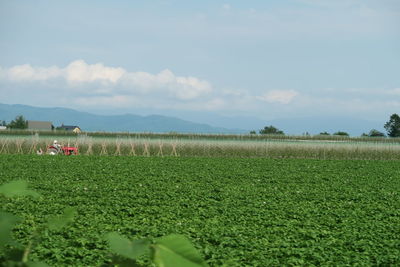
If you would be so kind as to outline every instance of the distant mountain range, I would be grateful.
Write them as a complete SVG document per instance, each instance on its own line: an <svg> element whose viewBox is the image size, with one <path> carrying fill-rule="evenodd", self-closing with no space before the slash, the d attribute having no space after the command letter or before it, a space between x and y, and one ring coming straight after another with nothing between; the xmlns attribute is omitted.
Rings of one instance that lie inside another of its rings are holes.
<svg viewBox="0 0 400 267"><path fill-rule="evenodd" d="M63 125L79 125L83 131L135 132L154 132L158 133L165 132L196 133L215 133L238 134L249 133L250 130L259 130L268 125L272 125L282 130L287 134L294 135L301 135L307 132L311 134L317 134L324 131L331 133L338 131L344 131L353 136L358 136L362 133L368 133L372 128L384 132L383 125L386 121L371 121L362 119L346 117L321 116L297 118L278 119L274 120L266 121L253 117L235 116L229 117L207 112L172 114L165 112L161 113L169 116L155 115L144 116L131 114L115 115L98 115L66 108L46 108L15 104L16 105L0 104L0 120L10 121L18 115L22 115L29 120L36 120L51 121L56 126ZM179 116L185 119L177 118Z"/></svg>
<svg viewBox="0 0 400 267"><path fill-rule="evenodd" d="M247 132L246 130L230 129L219 127L213 127L207 124L196 123L172 117L158 115L142 116L130 114L118 115L97 115L65 108L46 108L15 104L16 105L0 104L0 120L10 121L19 115L23 115L28 120L51 121L55 127L62 124L67 125L76 125L85 131L98 131L121 132L154 132L158 133L165 132L196 133L243 133Z"/></svg>

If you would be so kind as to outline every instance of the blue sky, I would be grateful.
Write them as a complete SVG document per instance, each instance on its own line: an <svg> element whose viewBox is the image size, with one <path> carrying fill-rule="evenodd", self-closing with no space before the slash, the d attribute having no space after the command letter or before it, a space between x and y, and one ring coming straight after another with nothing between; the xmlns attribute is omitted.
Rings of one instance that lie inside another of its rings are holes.
<svg viewBox="0 0 400 267"><path fill-rule="evenodd" d="M265 120L317 116L341 116L384 121L394 112L400 112L400 0L298 0L254 1L57 1L10 1L0 1L0 102L10 104L18 103L39 106L60 106L104 113L154 113L171 114L189 119L188 114L202 113L229 116L250 116Z"/></svg>

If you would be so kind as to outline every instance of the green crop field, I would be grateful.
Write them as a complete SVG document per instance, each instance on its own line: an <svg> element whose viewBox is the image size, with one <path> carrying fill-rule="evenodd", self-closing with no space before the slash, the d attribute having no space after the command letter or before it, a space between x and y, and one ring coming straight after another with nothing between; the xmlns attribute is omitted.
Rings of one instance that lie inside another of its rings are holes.
<svg viewBox="0 0 400 267"><path fill-rule="evenodd" d="M312 265L319 266L394 266L400 264L400 162L394 161L288 159L242 158L144 157L78 156L74 157L22 155L0 155L0 184L19 179L25 179L35 191L41 194L40 199L22 198L10 199L0 196L1 209L24 218L13 231L15 238L25 245L29 243L31 234L50 217L61 213L65 207L76 207L77 213L74 222L59 232L49 231L41 237L41 243L31 251L30 259L43 261L52 266L99 266L110 261L110 254L103 236L110 232L117 232L131 239L154 238L174 233L186 236L199 251L210 266L283 266Z"/></svg>

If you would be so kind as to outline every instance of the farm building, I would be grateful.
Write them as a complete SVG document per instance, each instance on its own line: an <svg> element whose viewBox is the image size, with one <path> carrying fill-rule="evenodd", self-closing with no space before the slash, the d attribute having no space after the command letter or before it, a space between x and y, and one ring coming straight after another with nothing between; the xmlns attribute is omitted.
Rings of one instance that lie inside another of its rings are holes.
<svg viewBox="0 0 400 267"><path fill-rule="evenodd" d="M0 126L0 130L6 130L8 128L5 126Z"/></svg>
<svg viewBox="0 0 400 267"><path fill-rule="evenodd" d="M55 127L52 124L52 122L44 121L33 121L29 120L27 121L28 125L28 130L46 130L50 131Z"/></svg>
<svg viewBox="0 0 400 267"><path fill-rule="evenodd" d="M71 131L75 133L81 133L81 130L79 126L71 126L62 124L60 127L57 127L57 130Z"/></svg>

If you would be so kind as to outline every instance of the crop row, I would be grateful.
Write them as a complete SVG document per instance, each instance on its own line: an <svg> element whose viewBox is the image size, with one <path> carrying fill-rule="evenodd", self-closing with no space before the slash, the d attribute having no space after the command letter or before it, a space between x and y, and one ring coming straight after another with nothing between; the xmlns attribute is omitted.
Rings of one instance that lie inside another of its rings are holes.
<svg viewBox="0 0 400 267"><path fill-rule="evenodd" d="M28 136L36 134L40 134L42 136L52 137L57 136L58 138L65 137L75 138L83 135L96 138L120 138L159 139L202 140L211 140L218 141L216 140L235 141L255 141L278 140L286 140L291 141L295 140L324 141L342 141L365 142L396 143L400 143L400 138L372 137L366 137L362 136L358 137L354 137L335 135L272 135L250 134L216 134L194 133L178 133L174 132L166 133L156 133L146 132L142 133L128 132L89 132L77 133L65 131L43 131L21 130L4 130L0 132L0 136Z"/></svg>
<svg viewBox="0 0 400 267"><path fill-rule="evenodd" d="M239 141L209 140L165 139L125 138L95 138L88 136L80 136L73 138L69 137L59 138L59 142L65 145L77 147L81 155L151 156L198 157L257 157L280 158L304 158L327 159L400 159L400 145L396 143L389 144L377 142L375 143L368 142L310 141L289 141L285 140L281 141L274 140L266 141L249 141L243 140ZM52 143L55 137L39 137L37 134L29 137L17 137L13 136L5 137L0 137L0 154L35 154L40 150L46 152L46 148Z"/></svg>

